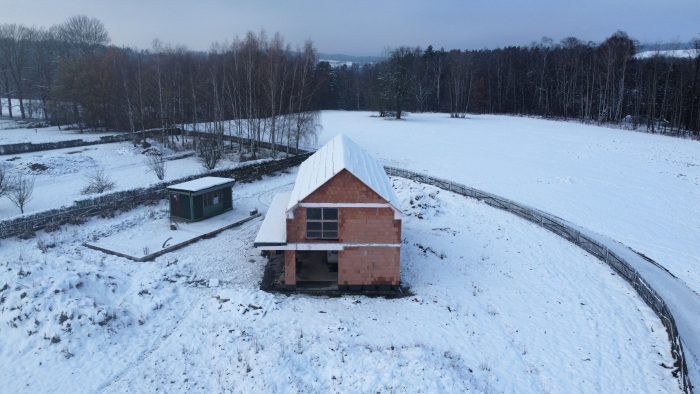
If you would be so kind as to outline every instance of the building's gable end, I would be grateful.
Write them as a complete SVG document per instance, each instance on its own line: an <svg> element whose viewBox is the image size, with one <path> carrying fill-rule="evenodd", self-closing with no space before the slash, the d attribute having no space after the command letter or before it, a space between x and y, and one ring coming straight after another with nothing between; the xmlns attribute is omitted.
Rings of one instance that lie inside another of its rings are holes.
<svg viewBox="0 0 700 394"><path fill-rule="evenodd" d="M288 204L287 209L290 210L303 201L331 179L344 170L351 173L367 187L391 205L398 211L399 203L384 169L379 162L356 144L343 135L338 135L323 146L301 164Z"/></svg>
<svg viewBox="0 0 700 394"><path fill-rule="evenodd" d="M303 199L300 203L387 203L389 202L349 171L347 169L343 169L328 180Z"/></svg>

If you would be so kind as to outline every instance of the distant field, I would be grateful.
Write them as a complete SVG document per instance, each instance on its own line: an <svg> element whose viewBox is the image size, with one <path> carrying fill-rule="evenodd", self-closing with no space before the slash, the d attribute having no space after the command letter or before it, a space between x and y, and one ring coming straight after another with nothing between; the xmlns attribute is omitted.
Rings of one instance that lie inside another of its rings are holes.
<svg viewBox="0 0 700 394"><path fill-rule="evenodd" d="M451 119L446 114L410 114L404 121L384 120L369 112L324 111L321 117L323 129L317 144L322 144L338 133L344 133L388 164L407 168L450 179L508 197L544 210L600 233L614 238L657 260L679 277L695 291L700 293L700 142L567 122L553 121L521 117L484 115L470 116L466 119Z"/></svg>
<svg viewBox="0 0 700 394"><path fill-rule="evenodd" d="M0 119L0 145L22 143L35 143L52 142L81 139L87 141L98 140L100 136L113 135L117 133L103 133L87 132L81 133L75 130L61 130L57 127L28 128L26 125L18 124L18 122L13 120L4 120Z"/></svg>
<svg viewBox="0 0 700 394"><path fill-rule="evenodd" d="M676 50L655 50L643 51L636 54L635 53L635 57L641 59L648 58L656 56L675 57L680 58L694 58L700 55L700 51L696 49L678 49Z"/></svg>

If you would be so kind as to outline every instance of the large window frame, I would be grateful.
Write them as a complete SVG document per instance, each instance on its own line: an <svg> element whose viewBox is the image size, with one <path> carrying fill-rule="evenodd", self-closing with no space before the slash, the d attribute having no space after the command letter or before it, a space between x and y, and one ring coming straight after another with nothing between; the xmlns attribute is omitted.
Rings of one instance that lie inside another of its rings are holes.
<svg viewBox="0 0 700 394"><path fill-rule="evenodd" d="M306 208L306 235L307 239L314 239L335 240L339 239L339 208Z"/></svg>
<svg viewBox="0 0 700 394"><path fill-rule="evenodd" d="M219 189L221 190L216 190L203 194L202 199L203 197L203 206L207 207L216 205L223 204L224 198L224 189Z"/></svg>

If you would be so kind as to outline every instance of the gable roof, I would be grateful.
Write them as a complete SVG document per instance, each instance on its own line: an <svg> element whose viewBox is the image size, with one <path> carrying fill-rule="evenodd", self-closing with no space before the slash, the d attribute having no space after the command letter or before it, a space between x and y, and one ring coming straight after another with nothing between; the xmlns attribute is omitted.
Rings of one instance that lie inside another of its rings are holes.
<svg viewBox="0 0 700 394"><path fill-rule="evenodd" d="M383 167L376 159L343 134L338 134L301 164L298 173L295 184L290 196L287 206L287 210L291 209L344 169L348 171L390 204L398 211L400 205Z"/></svg>

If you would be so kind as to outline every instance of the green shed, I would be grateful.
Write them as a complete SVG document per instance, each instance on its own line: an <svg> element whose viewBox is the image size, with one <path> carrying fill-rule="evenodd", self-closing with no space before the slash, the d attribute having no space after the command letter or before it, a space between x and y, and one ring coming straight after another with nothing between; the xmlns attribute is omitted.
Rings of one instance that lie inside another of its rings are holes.
<svg viewBox="0 0 700 394"><path fill-rule="evenodd" d="M234 179L218 177L205 177L174 185L167 187L169 197L170 215L171 219L190 221L199 221L222 213L232 209L232 187L235 181Z"/></svg>

